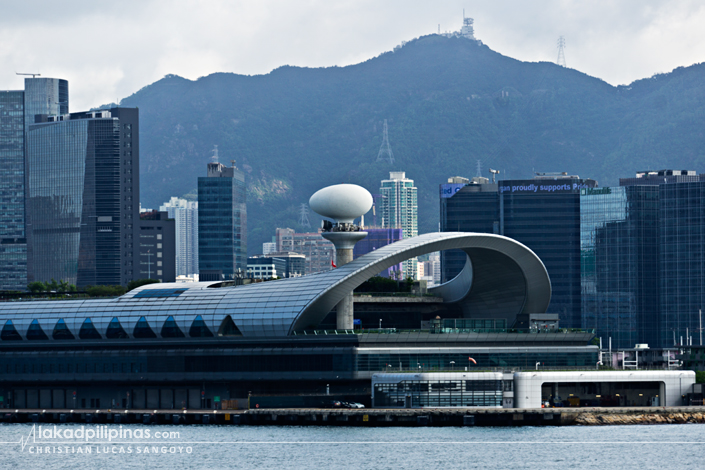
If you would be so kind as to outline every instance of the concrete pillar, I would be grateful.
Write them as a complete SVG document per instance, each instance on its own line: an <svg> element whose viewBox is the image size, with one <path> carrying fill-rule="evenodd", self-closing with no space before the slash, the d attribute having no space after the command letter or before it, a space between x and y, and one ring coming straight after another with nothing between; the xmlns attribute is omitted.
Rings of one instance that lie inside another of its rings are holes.
<svg viewBox="0 0 705 470"><path fill-rule="evenodd" d="M323 232L322 236L332 242L336 248L336 266L341 267L353 260L353 248L356 242L367 236L367 232L358 231L356 232ZM353 321L354 317L353 302L353 295L351 290L336 306L336 329L341 330L350 330L354 329Z"/></svg>
<svg viewBox="0 0 705 470"><path fill-rule="evenodd" d="M351 291L337 304L336 309L337 314L336 319L336 329L341 330L350 330L354 329L354 317L353 294ZM345 248L343 249L336 249L336 265L340 267L348 263L353 260L353 248Z"/></svg>

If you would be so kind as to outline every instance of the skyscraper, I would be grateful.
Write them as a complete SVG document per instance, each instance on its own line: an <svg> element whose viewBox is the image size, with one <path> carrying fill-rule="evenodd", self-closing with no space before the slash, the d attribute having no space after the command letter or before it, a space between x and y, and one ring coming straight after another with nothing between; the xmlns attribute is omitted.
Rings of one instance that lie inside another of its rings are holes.
<svg viewBox="0 0 705 470"><path fill-rule="evenodd" d="M207 164L207 177L198 177L198 213L199 281L211 281L234 278L237 272L245 274L247 269L247 258L246 189L244 173L234 166L228 168L217 162Z"/></svg>
<svg viewBox="0 0 705 470"><path fill-rule="evenodd" d="M382 217L382 228L402 228L403 239L418 236L418 224L417 215L418 211L417 198L417 190L413 180L406 178L404 171L390 172L389 180L382 180L380 191L382 197L378 199L380 206L379 211ZM403 277L415 279L417 271L417 260L414 258L403 262Z"/></svg>
<svg viewBox="0 0 705 470"><path fill-rule="evenodd" d="M560 173L547 173L530 180L506 180L493 185L485 178L473 178L473 183L450 183L441 185L441 231L451 231L493 233L513 238L533 250L543 262L551 278L552 294L548 312L558 314L562 326L577 328L581 327L580 190L597 186L596 181ZM450 251L442 253L443 282L449 280L459 273L465 263L466 255L461 252Z"/></svg>
<svg viewBox="0 0 705 470"><path fill-rule="evenodd" d="M35 123L27 127L26 200L28 255L28 281L63 280L81 287L88 285L124 285L135 277L134 264L139 258L139 241L134 238L139 225L139 121L137 108L110 108L112 109L61 115L35 115Z"/></svg>
<svg viewBox="0 0 705 470"><path fill-rule="evenodd" d="M176 229L176 275L191 275L199 273L198 255L198 202L172 197L169 201L160 207L159 211L166 211L171 219L175 219Z"/></svg>
<svg viewBox="0 0 705 470"><path fill-rule="evenodd" d="M24 90L14 91L0 91L0 289L25 290L27 283L27 254L25 208L25 188L26 182L25 165L26 133L36 114L64 114L68 112L68 81L59 79L47 78L26 78Z"/></svg>

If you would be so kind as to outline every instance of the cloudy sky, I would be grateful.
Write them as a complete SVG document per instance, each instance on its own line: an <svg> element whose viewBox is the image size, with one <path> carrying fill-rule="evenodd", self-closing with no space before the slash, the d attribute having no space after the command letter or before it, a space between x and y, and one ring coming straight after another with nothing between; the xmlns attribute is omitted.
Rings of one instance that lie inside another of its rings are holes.
<svg viewBox="0 0 705 470"><path fill-rule="evenodd" d="M242 74L264 74L283 64L314 67L355 64L393 48L402 41L437 32L460 30L463 11L475 20L475 36L497 52L525 61L556 61L558 36L566 37L565 57L568 66L617 85L705 60L705 2L693 0L490 0L291 0L207 1L185 0L122 0L115 2L76 0L49 1L27 0L0 0L0 89L21 89L23 81L14 72L32 72L70 80L71 111L78 111L124 98L169 73L193 79L215 72L232 72Z"/></svg>

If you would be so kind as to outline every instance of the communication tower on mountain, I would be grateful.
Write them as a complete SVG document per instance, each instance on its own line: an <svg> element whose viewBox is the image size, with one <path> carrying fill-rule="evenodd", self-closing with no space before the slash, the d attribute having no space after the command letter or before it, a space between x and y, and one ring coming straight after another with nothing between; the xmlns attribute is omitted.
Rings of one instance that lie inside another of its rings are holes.
<svg viewBox="0 0 705 470"><path fill-rule="evenodd" d="M564 67L566 67L565 55L564 54L565 44L565 40L564 36L560 36L557 42L558 53L557 64L558 65Z"/></svg>
<svg viewBox="0 0 705 470"><path fill-rule="evenodd" d="M481 160L478 159L476 163L476 176L478 177L482 177L482 164Z"/></svg>
<svg viewBox="0 0 705 470"><path fill-rule="evenodd" d="M219 156L218 149L218 145L214 145L214 148L210 151L214 154L211 156L211 160L215 163L219 162Z"/></svg>
<svg viewBox="0 0 705 470"><path fill-rule="evenodd" d="M385 118L383 129L383 140L377 157L376 162L385 162L391 165L394 163L394 158L388 138L388 130L387 121Z"/></svg>
<svg viewBox="0 0 705 470"><path fill-rule="evenodd" d="M308 215L309 213L309 208L308 204L304 203L300 203L299 216L299 225L310 228L311 226Z"/></svg>
<svg viewBox="0 0 705 470"><path fill-rule="evenodd" d="M465 11L463 8L463 25L461 29L461 35L468 39L475 40L474 33L474 18L465 18Z"/></svg>

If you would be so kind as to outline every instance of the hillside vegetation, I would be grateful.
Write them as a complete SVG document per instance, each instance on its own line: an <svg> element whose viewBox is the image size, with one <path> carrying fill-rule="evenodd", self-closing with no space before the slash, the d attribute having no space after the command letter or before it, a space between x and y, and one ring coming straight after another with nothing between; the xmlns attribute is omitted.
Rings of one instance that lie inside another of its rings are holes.
<svg viewBox="0 0 705 470"><path fill-rule="evenodd" d="M419 188L419 233L434 231L438 228L438 185L452 175L475 176L477 159L482 161L484 177L489 167L501 170L501 178L527 178L535 171L563 171L597 179L602 186L618 184L618 178L632 175L636 170L668 168L705 170L705 65L699 64L618 87L582 73L550 63L528 63L506 57L472 40L431 35L407 43L402 47L354 66L315 69L283 66L266 75L252 76L217 73L193 81L170 75L123 100L120 105L140 107L141 128L141 200L144 207L155 207L172 197L194 192L198 176L203 176L214 145L218 145L221 163L232 161L246 171L248 186L248 247L251 254L259 252L263 241L269 241L276 227L298 228L298 206L323 186L339 183L358 183L375 194L390 170L404 170ZM382 139L382 120L388 119L390 141L396 161L393 166L375 162ZM320 220L311 213L312 225Z"/></svg>

